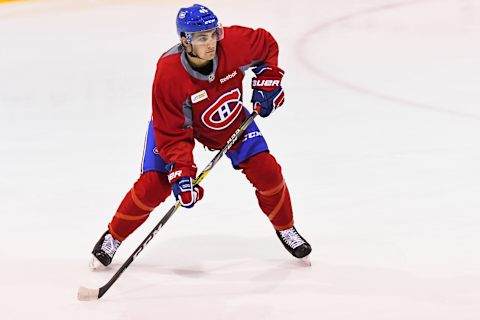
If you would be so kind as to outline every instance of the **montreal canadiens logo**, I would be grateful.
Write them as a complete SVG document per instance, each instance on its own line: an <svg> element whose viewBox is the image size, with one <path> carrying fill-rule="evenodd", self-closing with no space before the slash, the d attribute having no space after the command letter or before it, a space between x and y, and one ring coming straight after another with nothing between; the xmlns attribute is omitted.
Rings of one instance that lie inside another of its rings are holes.
<svg viewBox="0 0 480 320"><path fill-rule="evenodd" d="M221 130L227 127L239 116L243 109L243 105L240 99L241 95L240 90L236 88L224 94L220 97L209 107L204 112L201 117L203 123L209 128L215 130Z"/></svg>

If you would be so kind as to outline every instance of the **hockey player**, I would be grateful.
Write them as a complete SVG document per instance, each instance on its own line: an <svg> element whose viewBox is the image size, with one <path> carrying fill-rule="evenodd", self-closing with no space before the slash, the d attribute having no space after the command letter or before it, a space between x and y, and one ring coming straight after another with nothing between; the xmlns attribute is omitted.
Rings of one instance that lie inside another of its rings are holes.
<svg viewBox="0 0 480 320"><path fill-rule="evenodd" d="M260 116L267 117L284 102L284 93L281 84L283 72L277 65L279 49L272 35L264 29L253 29L237 26L223 28L214 13L205 6L195 5L179 10L176 20L177 30L180 42L160 57L153 84L152 105L152 118L147 131L141 175L123 200L104 233L94 247L91 267L108 266L120 244L146 220L152 211L170 195L171 191L183 207L191 208L202 199L204 191L202 187L193 185L197 170L192 154L195 139L210 149L221 149L229 138L249 114L242 102L242 81L247 70L252 68L255 76L252 82L253 94L251 101ZM256 125L252 122L241 141L237 142L226 154L234 167L242 172L253 186L261 209L269 219L283 245L295 258L304 258L310 254L311 247L295 228L289 191L283 177L280 166L269 152L266 142Z"/></svg>

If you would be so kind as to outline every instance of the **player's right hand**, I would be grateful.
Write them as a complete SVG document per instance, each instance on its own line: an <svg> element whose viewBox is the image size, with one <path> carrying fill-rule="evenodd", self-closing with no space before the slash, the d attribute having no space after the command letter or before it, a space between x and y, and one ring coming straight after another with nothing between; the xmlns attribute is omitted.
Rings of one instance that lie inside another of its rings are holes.
<svg viewBox="0 0 480 320"><path fill-rule="evenodd" d="M179 200L182 206L186 208L192 208L195 204L197 202L203 198L204 190L200 185L194 186L192 177L181 177L175 181L172 185L172 190L175 196L176 200Z"/></svg>
<svg viewBox="0 0 480 320"><path fill-rule="evenodd" d="M173 165L169 174L168 175L168 179L171 185L172 191L177 201L180 201L181 205L186 208L192 208L195 204L197 202L203 198L204 191L201 186L195 186L193 182L196 174L196 166L194 165L185 167L183 166L176 167L178 166Z"/></svg>

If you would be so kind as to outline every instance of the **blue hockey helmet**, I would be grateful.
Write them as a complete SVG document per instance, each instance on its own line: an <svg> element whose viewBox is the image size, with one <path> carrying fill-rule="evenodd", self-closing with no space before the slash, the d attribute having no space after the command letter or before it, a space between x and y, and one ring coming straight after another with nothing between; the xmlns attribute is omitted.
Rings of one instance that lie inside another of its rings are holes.
<svg viewBox="0 0 480 320"><path fill-rule="evenodd" d="M217 16L209 9L203 5L195 4L192 6L180 9L177 15L176 21L177 32L180 38L184 32L186 38L188 42L191 42L191 35L192 33L217 29L219 30L219 34L223 32L221 25L218 20ZM218 40L222 39L220 36Z"/></svg>

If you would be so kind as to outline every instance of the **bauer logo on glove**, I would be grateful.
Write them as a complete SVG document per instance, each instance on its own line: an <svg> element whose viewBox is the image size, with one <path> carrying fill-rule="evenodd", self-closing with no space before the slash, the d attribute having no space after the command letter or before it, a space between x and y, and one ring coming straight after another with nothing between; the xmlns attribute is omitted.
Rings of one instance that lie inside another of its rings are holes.
<svg viewBox="0 0 480 320"><path fill-rule="evenodd" d="M283 70L275 66L269 66L263 65L255 67L252 71L254 72L255 76L252 80L252 90L253 88L252 102L255 110L260 116L265 117L269 116L270 114L284 103L284 92L281 86L281 81L284 74Z"/></svg>
<svg viewBox="0 0 480 320"><path fill-rule="evenodd" d="M276 87L280 86L280 80L261 80L253 79L252 83L252 87L257 88Z"/></svg>

